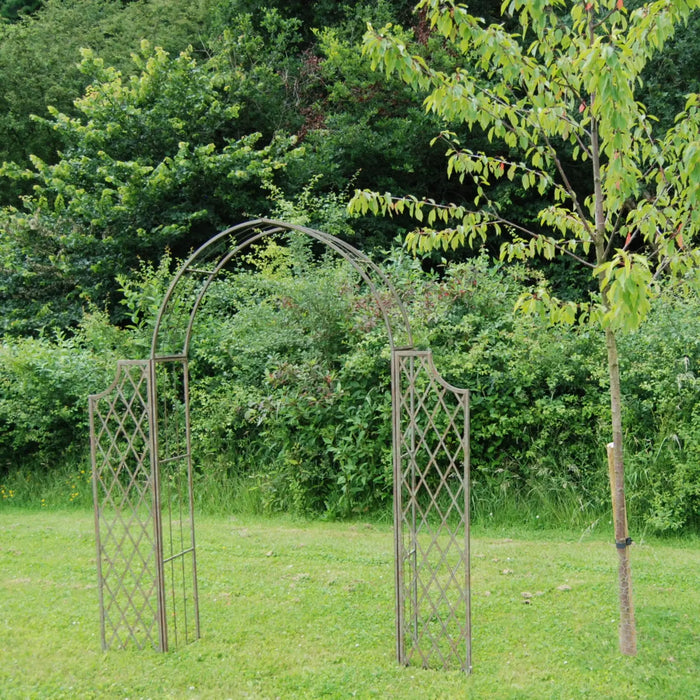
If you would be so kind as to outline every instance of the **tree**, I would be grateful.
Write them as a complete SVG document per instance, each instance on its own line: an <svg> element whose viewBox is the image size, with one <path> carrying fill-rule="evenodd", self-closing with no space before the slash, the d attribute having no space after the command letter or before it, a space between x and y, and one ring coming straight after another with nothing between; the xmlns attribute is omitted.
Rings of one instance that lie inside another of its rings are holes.
<svg viewBox="0 0 700 700"><path fill-rule="evenodd" d="M29 14L37 10L42 5L42 0L0 0L0 17L10 20L16 20L21 16L25 14Z"/></svg>
<svg viewBox="0 0 700 700"><path fill-rule="evenodd" d="M466 6L447 0L421 0L415 9L426 14L432 30L463 58L463 66L446 73L408 51L400 39L393 38L391 26L377 32L370 26L363 46L374 67L396 75L425 95L425 109L471 131L480 129L501 146L497 152L477 152L462 144L454 132L446 131L441 136L447 144L447 172L462 181L473 179L476 195L472 203L450 203L358 190L349 207L357 213L410 214L423 226L407 235L407 244L417 251L454 248L483 241L491 234L504 235L500 256L506 259L566 256L589 270L596 285L589 297L562 302L543 288L518 300L521 309L549 316L552 322L593 324L602 329L606 341L612 429L611 482L615 512L615 539L619 554L620 644L623 654L636 654L636 638L632 605L624 486L622 408L617 336L642 324L659 289L675 280L699 282L700 174L700 95L692 93L670 129L659 136L654 132L654 119L637 99L643 69L700 5L699 0L660 0L638 4L629 12L623 0L505 0L501 6L504 19L517 19L522 31L516 35L497 23L488 24L470 14ZM520 180L523 190L536 189L544 201L535 225L510 219L490 194L493 183L503 178ZM586 167L586 186L572 173Z"/></svg>
<svg viewBox="0 0 700 700"><path fill-rule="evenodd" d="M28 166L30 153L48 161L53 161L58 144L53 131L34 121L32 115L46 117L49 104L72 117L77 115L73 102L83 91L89 82L89 76L79 70L80 48L91 48L108 64L127 74L136 70L129 55L138 49L141 40L145 39L175 55L192 44L196 46L208 21L208 14L215 0L148 0L126 3L109 0L48 0L41 4L28 1L17 3L37 10L34 14L20 17L17 21L0 25L0 162L7 160ZM8 182L0 182L0 201L8 204L16 193ZM5 9L13 5L5 2Z"/></svg>
<svg viewBox="0 0 700 700"><path fill-rule="evenodd" d="M265 144L259 133L237 134L238 105L229 98L229 84L206 63L201 65L187 51L174 58L144 41L140 53L132 56L139 72L128 79L85 48L81 68L92 78L84 96L75 101L80 117L71 117L52 107L48 125L58 133L62 146L58 161L51 165L34 155L31 170L7 162L0 167L0 175L32 185L32 194L23 199L23 210L9 206L0 211L0 305L5 333L32 333L44 328L73 326L82 316L82 305L89 301L120 318L120 295L117 277L138 267L139 260L156 260L168 249L182 257L232 221L264 211L265 196L260 183L268 183L295 153L292 138L275 134Z"/></svg>

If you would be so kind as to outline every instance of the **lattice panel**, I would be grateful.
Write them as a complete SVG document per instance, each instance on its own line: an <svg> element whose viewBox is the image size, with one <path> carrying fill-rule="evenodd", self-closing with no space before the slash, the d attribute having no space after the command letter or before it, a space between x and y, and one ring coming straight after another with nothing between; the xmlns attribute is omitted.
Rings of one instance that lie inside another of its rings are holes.
<svg viewBox="0 0 700 700"><path fill-rule="evenodd" d="M159 624L158 544L154 516L155 500L151 448L151 418L149 406L150 378L149 361L125 361L119 363L115 381L107 391L90 397L91 442L97 542L98 579L100 596L102 648L135 646L161 648Z"/></svg>
<svg viewBox="0 0 700 700"><path fill-rule="evenodd" d="M471 668L468 509L469 492L468 455L468 393L444 382L435 369L429 351L395 351L394 356L394 384L395 516L398 596L397 613L399 660L407 664L414 662L426 667L457 668L467 671Z"/></svg>
<svg viewBox="0 0 700 700"><path fill-rule="evenodd" d="M152 646L162 651L200 637L192 486L193 482L188 377L188 354L196 312L219 272L225 271L239 251L269 235L303 234L329 247L352 265L370 291L385 323L392 352L392 377L397 615L397 645L399 661L431 667L471 669L469 581L468 478L468 393L443 381L433 366L430 353L411 350L413 342L408 315L390 279L370 259L343 241L318 231L262 218L225 230L196 250L173 279L156 319L149 361L120 361L114 384L101 394L90 397L91 441L102 637L103 646Z"/></svg>

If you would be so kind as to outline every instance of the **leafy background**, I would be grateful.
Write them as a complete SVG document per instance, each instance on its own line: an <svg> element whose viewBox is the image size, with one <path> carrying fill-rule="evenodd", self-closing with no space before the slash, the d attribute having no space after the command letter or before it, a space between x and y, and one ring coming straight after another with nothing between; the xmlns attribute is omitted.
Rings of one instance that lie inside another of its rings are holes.
<svg viewBox="0 0 700 700"><path fill-rule="evenodd" d="M477 519L518 517L540 522L590 523L605 517L608 489L604 448L609 431L602 341L587 329L558 330L537 316L518 316L512 309L521 292L546 285L560 295L589 287L591 280L559 263L504 268L492 259L495 248L415 260L400 245L408 220L349 219L344 205L354 187L435 193L440 199L461 202L474 194L445 176L443 148L430 142L445 125L425 113L404 84L373 74L357 48L366 23L402 22L407 43L449 69L456 58L433 36L410 2L260 3L232 0L114 2L105 0L49 0L43 3L0 2L0 129L0 333L0 476L4 501L66 505L89 504L86 396L109 385L117 358L146 356L155 311L174 270L188 252L226 226L261 214L307 224L346 238L385 265L408 305L418 342L433 349L438 367L451 382L472 389L473 512ZM386 334L368 292L347 267L308 243L277 241L254 250L213 288L198 320L192 357L194 434L200 506L207 510L287 511L329 518L388 513L391 491L389 364ZM639 524L660 531L697 528L700 499L699 319L697 299L681 289L668 291L641 330L621 338L629 510ZM698 90L698 12L646 72L646 101L664 128L687 92ZM514 181L502 184L497 195L516 219L530 223L539 204ZM490 17L492 3L471 3L474 13ZM494 148L476 133L471 148Z"/></svg>

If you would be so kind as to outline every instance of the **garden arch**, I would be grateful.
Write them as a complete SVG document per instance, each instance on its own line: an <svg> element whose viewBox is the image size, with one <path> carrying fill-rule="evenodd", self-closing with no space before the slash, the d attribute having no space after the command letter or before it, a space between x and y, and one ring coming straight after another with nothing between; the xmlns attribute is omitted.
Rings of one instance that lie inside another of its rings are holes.
<svg viewBox="0 0 700 700"><path fill-rule="evenodd" d="M102 649L135 645L166 651L200 637L195 529L193 509L193 459L191 442L188 363L191 337L197 312L212 283L240 251L255 242L275 234L309 236L347 259L368 287L383 317L390 343L393 431L395 588L396 594L396 650L399 663L471 670L469 551L469 393L446 382L435 369L430 351L415 349L407 313L390 279L375 263L348 243L318 230L261 218L235 226L211 238L190 256L175 275L157 315L149 359L119 361L114 382L103 392L89 397L90 430Z"/></svg>

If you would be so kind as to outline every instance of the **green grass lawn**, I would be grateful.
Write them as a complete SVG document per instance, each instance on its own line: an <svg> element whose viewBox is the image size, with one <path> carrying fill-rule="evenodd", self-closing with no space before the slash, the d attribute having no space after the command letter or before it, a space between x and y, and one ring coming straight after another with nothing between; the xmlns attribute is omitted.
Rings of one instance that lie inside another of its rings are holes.
<svg viewBox="0 0 700 700"><path fill-rule="evenodd" d="M394 657L392 534L389 525L308 523L282 519L200 518L197 531L203 637L198 642L165 655L150 651L100 651L93 520L88 512L36 512L0 509L0 698L466 698L700 698L700 543L696 540L653 541L634 545L632 555L639 649L637 658L622 658L617 651L616 557L615 547L595 536L544 532L477 531L472 541L473 675L397 666Z"/></svg>

